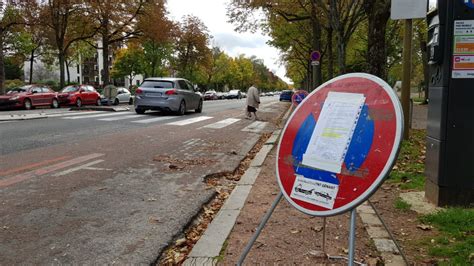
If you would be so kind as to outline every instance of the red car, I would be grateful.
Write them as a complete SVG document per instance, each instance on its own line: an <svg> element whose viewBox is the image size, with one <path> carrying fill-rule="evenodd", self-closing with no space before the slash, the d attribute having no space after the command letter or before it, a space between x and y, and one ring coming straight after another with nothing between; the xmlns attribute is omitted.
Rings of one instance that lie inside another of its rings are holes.
<svg viewBox="0 0 474 266"><path fill-rule="evenodd" d="M58 95L59 103L62 105L74 105L78 107L86 104L90 104L101 105L101 100L100 95L95 89L95 88L89 85L71 85L64 88Z"/></svg>
<svg viewBox="0 0 474 266"><path fill-rule="evenodd" d="M21 87L13 89L7 92L6 95L0 96L0 108L23 108L29 110L35 107L40 106L50 106L53 108L58 108L59 104L56 92L44 85L26 85Z"/></svg>

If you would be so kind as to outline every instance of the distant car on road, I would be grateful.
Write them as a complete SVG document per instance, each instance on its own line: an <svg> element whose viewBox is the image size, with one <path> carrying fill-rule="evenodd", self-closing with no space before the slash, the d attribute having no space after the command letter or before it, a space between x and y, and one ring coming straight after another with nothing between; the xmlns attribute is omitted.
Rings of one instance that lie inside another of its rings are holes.
<svg viewBox="0 0 474 266"><path fill-rule="evenodd" d="M123 87L118 87L117 90L117 95L113 101L114 102L110 102L114 105L119 105L120 103L124 103L133 104L133 96L132 96L130 91L127 89ZM106 95L101 95L101 103L103 104L107 104L109 103L109 99L104 96Z"/></svg>
<svg viewBox="0 0 474 266"><path fill-rule="evenodd" d="M226 99L241 99L242 97L241 91L239 90L232 90L227 94Z"/></svg>
<svg viewBox="0 0 474 266"><path fill-rule="evenodd" d="M292 100L293 92L292 90L285 90L281 92L279 99L279 101L290 101Z"/></svg>
<svg viewBox="0 0 474 266"><path fill-rule="evenodd" d="M5 96L0 96L0 108L23 108L29 110L35 107L40 106L50 106L53 108L59 108L59 103L57 93L47 86L43 85L26 85L21 87L13 89L7 92Z"/></svg>
<svg viewBox="0 0 474 266"><path fill-rule="evenodd" d="M74 105L78 107L88 104L101 105L101 99L100 94L96 91L94 87L90 85L71 85L64 88L58 95L60 105Z"/></svg>
<svg viewBox="0 0 474 266"><path fill-rule="evenodd" d="M209 90L211 91L206 91L204 95L204 100L217 100L218 98L217 92L213 90Z"/></svg>
<svg viewBox="0 0 474 266"><path fill-rule="evenodd" d="M136 91L134 105L136 113L141 114L148 110L171 111L176 112L180 115L184 115L189 110L194 110L198 113L202 113L203 100L201 96L195 93L196 90L192 83L185 79L179 78L149 78L145 79Z"/></svg>

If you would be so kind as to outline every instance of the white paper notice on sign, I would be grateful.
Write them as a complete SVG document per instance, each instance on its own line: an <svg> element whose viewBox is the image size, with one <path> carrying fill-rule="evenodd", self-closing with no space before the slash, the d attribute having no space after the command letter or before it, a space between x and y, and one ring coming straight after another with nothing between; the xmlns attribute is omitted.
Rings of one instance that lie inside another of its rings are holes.
<svg viewBox="0 0 474 266"><path fill-rule="evenodd" d="M306 202L316 205L324 207L328 209L333 209L339 186L338 185L316 180L310 179L300 175L296 175L296 178L292 190L290 197Z"/></svg>
<svg viewBox="0 0 474 266"><path fill-rule="evenodd" d="M366 98L363 94L353 93L329 92L324 104L315 128L310 139L307 149L303 155L302 164L306 166L323 170L335 173L340 173L342 166L356 126Z"/></svg>
<svg viewBox="0 0 474 266"><path fill-rule="evenodd" d="M391 19L393 20L408 19L425 18L427 13L427 9L428 5L427 0L391 0Z"/></svg>

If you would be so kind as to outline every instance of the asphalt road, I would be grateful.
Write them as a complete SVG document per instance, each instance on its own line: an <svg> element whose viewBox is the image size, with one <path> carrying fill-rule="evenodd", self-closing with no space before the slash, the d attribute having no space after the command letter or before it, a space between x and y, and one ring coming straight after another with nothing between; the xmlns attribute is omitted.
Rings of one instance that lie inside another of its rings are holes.
<svg viewBox="0 0 474 266"><path fill-rule="evenodd" d="M252 121L243 119L245 100L205 101L203 114L190 113L182 117L154 112L138 115L133 112L72 112L62 109L29 111L28 113L48 112L48 118L43 119L5 122L0 123L0 229L0 265L68 263L97 264L110 263L149 264L156 260L167 245L176 237L180 235L185 227L214 193L212 189L208 189L203 181L207 175L234 170L263 133L274 129L273 120L287 110L289 103L279 103L277 97L263 97L259 113L263 121Z"/></svg>

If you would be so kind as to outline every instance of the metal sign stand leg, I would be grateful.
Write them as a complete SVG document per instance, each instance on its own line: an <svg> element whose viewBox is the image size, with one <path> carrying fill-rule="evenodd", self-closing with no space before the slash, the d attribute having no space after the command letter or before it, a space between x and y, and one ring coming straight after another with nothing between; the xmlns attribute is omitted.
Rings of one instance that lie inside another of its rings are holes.
<svg viewBox="0 0 474 266"><path fill-rule="evenodd" d="M354 264L355 243L355 239L356 221L356 210L355 208L351 210L350 226L349 239L349 260L348 264L349 266L353 266Z"/></svg>
<svg viewBox="0 0 474 266"><path fill-rule="evenodd" d="M276 198L272 204L272 205L263 218L252 237L246 246L237 263L238 266L241 266L252 247L254 243L258 237L268 221L276 207L280 201L283 195L280 191Z"/></svg>

